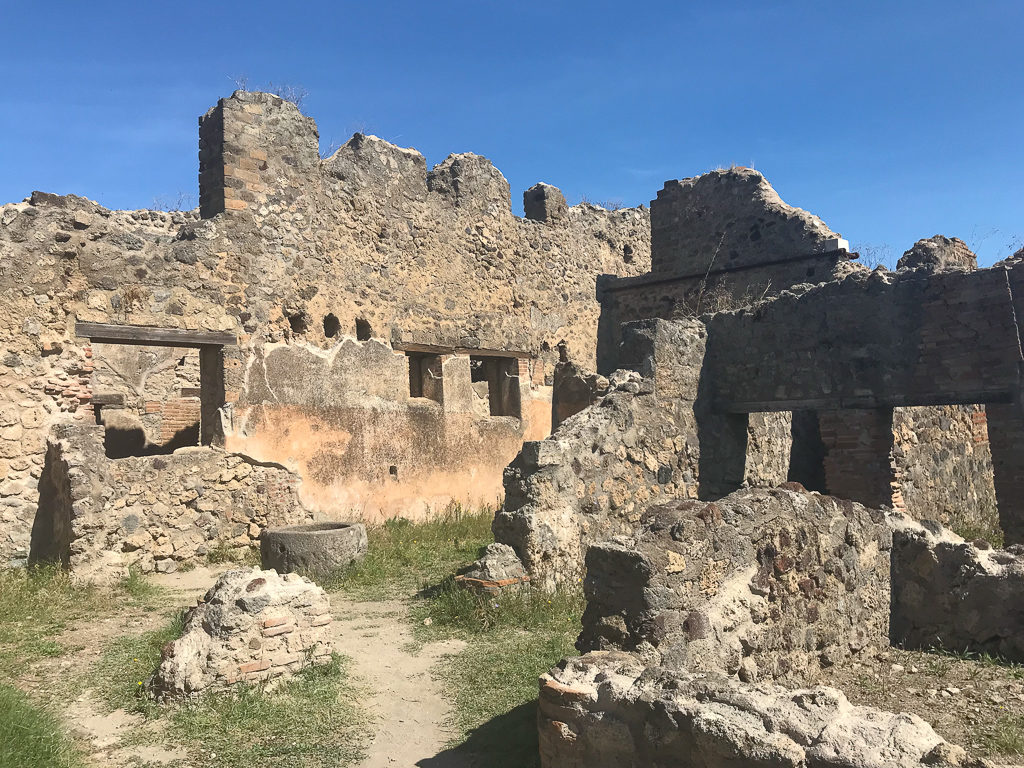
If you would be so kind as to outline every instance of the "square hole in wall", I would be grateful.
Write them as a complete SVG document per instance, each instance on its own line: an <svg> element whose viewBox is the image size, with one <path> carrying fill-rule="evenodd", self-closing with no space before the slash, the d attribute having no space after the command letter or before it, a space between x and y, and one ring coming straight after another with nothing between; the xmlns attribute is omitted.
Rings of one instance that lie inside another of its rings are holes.
<svg viewBox="0 0 1024 768"><path fill-rule="evenodd" d="M409 397L414 398L426 398L439 403L443 401L443 387L442 360L440 356L423 353L407 352L409 379Z"/></svg>
<svg viewBox="0 0 1024 768"><path fill-rule="evenodd" d="M518 358L489 355L487 356L470 356L471 382L476 397L481 400L486 400L488 416L508 416L521 418L521 401L519 383Z"/></svg>

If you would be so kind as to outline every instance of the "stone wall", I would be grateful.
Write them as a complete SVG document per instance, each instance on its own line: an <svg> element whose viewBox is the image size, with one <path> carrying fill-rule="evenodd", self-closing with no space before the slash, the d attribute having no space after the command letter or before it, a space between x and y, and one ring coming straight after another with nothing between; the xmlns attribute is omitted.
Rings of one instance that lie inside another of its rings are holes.
<svg viewBox="0 0 1024 768"><path fill-rule="evenodd" d="M893 535L892 606L892 642L906 647L986 654L1017 662L1024 661L1024 611L1020 597L1024 590L1024 546L1017 545L1005 550L994 549L985 541L970 543L937 526L900 528Z"/></svg>
<svg viewBox="0 0 1024 768"><path fill-rule="evenodd" d="M646 208L609 211L583 204L543 222L513 216L506 182L486 159L457 154L430 173L421 154L359 135L326 161L318 157L316 125L289 103L271 95L240 92L218 104L200 123L200 220L194 212L110 211L82 198L34 193L29 200L0 207L0 339L6 351L0 362L0 509L3 523L0 554L15 562L26 557L49 428L71 417L93 422L92 349L74 334L76 321L232 332L240 345L224 349L226 399L236 405L240 435L257 457L305 472L333 464L318 442L310 454L279 438L281 424L317 421L323 414L310 404L270 396L253 374L283 346L291 346L292 363L328 355L347 340L371 338L398 351L416 350L455 357L468 378L470 354L504 354L525 362L520 425L459 414L441 419L454 438L443 462L459 451L461 467L452 494L439 493L448 466L419 447L420 471L380 477L378 456L365 467L370 484L336 500L332 492L351 474L327 472L309 496L326 516L341 515L385 501L379 513L417 515L452 498L493 500L501 491L499 474L524 438L541 438L548 432L552 372L561 340L574 360L593 368L598 309L594 296L597 274L641 274L649 269L649 216ZM374 405L333 411L334 438L382 445L394 411L408 408L404 422L419 420L419 409L408 403L407 380ZM337 377L317 363L308 372L309 387L333 396ZM147 429L157 441L162 433L151 410ZM365 371L366 378L390 374L392 365ZM469 453L494 441L496 449L476 458ZM398 451L408 432L398 432L391 447Z"/></svg>
<svg viewBox="0 0 1024 768"><path fill-rule="evenodd" d="M760 172L745 167L708 172L697 177L666 182L651 205L652 255L652 274L702 273L713 267L729 270L823 252L828 241L839 237L819 218L803 210L786 205Z"/></svg>
<svg viewBox="0 0 1024 768"><path fill-rule="evenodd" d="M621 343L621 324L647 318L695 317L751 304L798 284L827 281L861 268L848 261L852 257L840 247L839 236L813 215L784 203L762 174L749 169L735 168L666 183L651 205L651 273L638 277L604 276L598 284L601 312L598 345L598 371L605 374L622 365L616 357Z"/></svg>
<svg viewBox="0 0 1024 768"><path fill-rule="evenodd" d="M966 536L989 535L999 525L985 405L954 405L950 406L897 408L893 410L894 463L905 510L912 518L936 520Z"/></svg>
<svg viewBox="0 0 1024 768"><path fill-rule="evenodd" d="M36 523L32 531L31 560L61 560L77 575L86 580L101 581L121 577L132 567L144 572L172 572L185 562L195 562L216 548L241 553L256 543L263 528L310 522L313 514L298 501L298 477L279 466L263 465L249 458L210 447L187 448L168 455L109 460L104 456L102 426L74 425L57 426L49 442Z"/></svg>
<svg viewBox="0 0 1024 768"><path fill-rule="evenodd" d="M591 545L587 551L585 589L587 604L577 648L582 652L615 649L635 652L649 664L690 671L735 674L748 681L766 678L805 682L820 678L820 671L863 649L888 645L890 528L882 512L814 493L783 488L742 490L711 503L686 500L647 508L633 534Z"/></svg>
<svg viewBox="0 0 1024 768"><path fill-rule="evenodd" d="M969 758L962 748L946 743L919 717L852 705L839 690L825 687L789 690L770 684L749 685L715 675L697 675L644 666L634 657L619 652L597 653L567 660L541 678L539 708L540 755L542 768L619 768L623 766L675 766L679 768L725 768L729 766L756 766L763 768L913 768L932 766L940 768L983 768L987 763Z"/></svg>
<svg viewBox="0 0 1024 768"><path fill-rule="evenodd" d="M709 337L707 375L714 384L715 406L725 410L777 410L799 408L868 408L965 403L1005 402L1016 395L1021 357L1015 308L1016 284L1024 280L1024 272L997 268L973 272L852 274L845 279L816 286L800 286L750 308L716 314L707 319Z"/></svg>
<svg viewBox="0 0 1024 768"><path fill-rule="evenodd" d="M699 433L734 426L701 419L697 403L706 334L700 320L670 322L655 320L628 325L624 343L632 370L618 370L609 379L609 393L588 408L566 419L547 440L527 443L505 472L505 501L493 524L496 540L514 547L535 582L547 586L580 576L587 544L633 530L646 506L675 498L697 498L701 485L700 470L709 459L701 456ZM786 481L789 449L789 414L758 414L738 425L746 438L740 462L740 483L774 486Z"/></svg>

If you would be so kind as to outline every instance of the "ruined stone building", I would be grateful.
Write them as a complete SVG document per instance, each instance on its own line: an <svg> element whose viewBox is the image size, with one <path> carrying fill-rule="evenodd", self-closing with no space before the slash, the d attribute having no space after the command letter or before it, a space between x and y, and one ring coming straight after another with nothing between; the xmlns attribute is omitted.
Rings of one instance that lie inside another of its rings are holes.
<svg viewBox="0 0 1024 768"><path fill-rule="evenodd" d="M550 433L552 375L560 354L594 367L599 310L595 297L598 274L639 275L649 270L649 215L645 208L610 211L586 204L569 208L556 188L540 185L527 193L527 218L511 214L509 183L484 157L457 153L428 171L422 154L359 134L329 158L319 158L317 126L292 104L269 94L238 92L199 118L199 212L110 211L82 198L40 193L0 209L0 330L4 343L0 384L0 457L3 527L0 548L5 560L24 560L35 537L39 555L72 561L168 568L218 543L246 547L264 524L315 516L377 520L396 515L418 517L456 500L468 505L495 504L502 494L502 471L525 441Z"/></svg>
<svg viewBox="0 0 1024 768"><path fill-rule="evenodd" d="M774 486L787 480L870 504L893 504L913 514L972 525L996 507L986 404L1008 402L1012 363L1003 345L952 365L949 374L963 385L900 400L908 387L887 389L883 398L858 378L862 368L833 369L826 350L873 340L870 355L907 356L935 341L888 344L914 316L967 318L974 334L999 326L1005 268L971 275L973 256L957 240L924 240L907 253L895 278L857 266L844 241L817 217L785 204L761 175L744 168L668 182L649 208L608 211L588 204L570 207L556 188L541 183L524 193L525 218L512 215L509 184L487 159L472 154L454 154L429 171L422 155L358 133L332 156L321 159L315 123L290 103L269 94L236 92L199 119L199 212L110 211L80 197L40 193L0 208L0 550L12 562L32 555L106 573L133 563L164 570L212 548L248 546L265 526L309 519L420 517L455 500L470 505L506 502L494 525L537 577L546 569L530 558L581 563L587 542L637 522L649 500L722 496L741 485ZM842 468L858 461L873 472L866 486ZM861 297L838 305L829 291ZM825 373L801 381L797 373L810 368ZM862 375L890 376L865 363ZM984 366L975 387L969 366Z"/></svg>

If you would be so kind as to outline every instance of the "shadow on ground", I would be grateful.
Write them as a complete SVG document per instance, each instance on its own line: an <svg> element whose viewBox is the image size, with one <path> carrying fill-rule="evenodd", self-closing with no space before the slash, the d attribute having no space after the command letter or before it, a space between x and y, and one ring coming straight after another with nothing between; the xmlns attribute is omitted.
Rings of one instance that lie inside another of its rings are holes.
<svg viewBox="0 0 1024 768"><path fill-rule="evenodd" d="M416 764L420 768L536 768L540 765L538 751L536 700L519 706L504 714L491 719L472 731L464 743L456 747L445 750L433 757L422 760Z"/></svg>

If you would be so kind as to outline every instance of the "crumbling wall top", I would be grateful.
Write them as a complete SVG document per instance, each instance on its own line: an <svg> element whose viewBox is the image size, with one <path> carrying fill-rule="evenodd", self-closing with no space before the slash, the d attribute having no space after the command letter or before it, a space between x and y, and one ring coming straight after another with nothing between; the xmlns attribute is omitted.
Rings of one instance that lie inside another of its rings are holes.
<svg viewBox="0 0 1024 768"><path fill-rule="evenodd" d="M509 183L487 158L472 153L450 154L444 161L433 168L427 176L427 189L450 201L454 206L484 213L493 213L510 210L511 204Z"/></svg>
<svg viewBox="0 0 1024 768"><path fill-rule="evenodd" d="M839 238L820 218L784 202L761 173L746 167L712 171L700 176L667 182L651 205L652 229L652 272L665 274L690 273L746 267L829 251L828 241Z"/></svg>
<svg viewBox="0 0 1024 768"><path fill-rule="evenodd" d="M898 261L897 269L913 269L922 268L932 271L943 271L952 269L967 270L975 270L978 266L976 256L961 239L936 235L930 238L918 240Z"/></svg>

